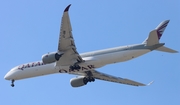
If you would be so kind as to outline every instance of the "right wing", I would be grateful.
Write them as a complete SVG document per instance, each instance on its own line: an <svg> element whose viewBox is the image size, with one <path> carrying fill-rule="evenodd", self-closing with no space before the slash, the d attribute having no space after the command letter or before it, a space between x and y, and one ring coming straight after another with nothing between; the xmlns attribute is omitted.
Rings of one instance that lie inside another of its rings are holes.
<svg viewBox="0 0 180 105"><path fill-rule="evenodd" d="M136 86L146 86L146 84L140 83L129 79L118 77L117 77L110 75L100 72L94 70L93 72L92 70L93 77L97 79L108 81L113 82L124 84Z"/></svg>
<svg viewBox="0 0 180 105"><path fill-rule="evenodd" d="M77 75L87 76L87 74L92 74L90 75L96 79L107 81L112 82L124 84L135 86L145 86L149 85L153 83L153 81L146 85L147 84L140 83L129 79L118 77L117 77L110 75L100 72L96 71L97 70L93 70L91 71L77 72L71 73Z"/></svg>

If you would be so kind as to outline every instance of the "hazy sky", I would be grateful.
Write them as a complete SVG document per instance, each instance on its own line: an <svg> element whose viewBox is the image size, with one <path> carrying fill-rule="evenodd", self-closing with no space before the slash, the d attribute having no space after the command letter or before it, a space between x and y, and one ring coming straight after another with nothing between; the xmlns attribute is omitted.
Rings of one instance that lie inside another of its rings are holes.
<svg viewBox="0 0 180 105"><path fill-rule="evenodd" d="M180 63L180 54L173 54L155 51L149 53L133 60L126 62L109 65L99 69L99 71L113 75L138 81L143 83L147 83L153 80L155 81L151 86L141 87L137 87L108 82L97 80L95 82L79 88L72 88L69 81L76 75L61 74L57 74L21 80L15 82L15 86L13 89L10 85L10 81L4 80L4 76L12 67L25 63L41 60L41 56L46 53L57 50L61 17L64 9L67 5L72 4L69 13L73 30L73 33L78 52L80 53L107 48L131 44L141 43L148 36L149 32L155 28L160 22L169 19L171 20L163 35L160 42L165 42L167 46L176 50L180 51L180 9L180 0L128 0L124 1L120 0L98 0L81 1L79 0L30 0L0 0L0 35L1 39L0 43L1 67L0 74L1 78L0 81L1 85L0 90L0 103L3 105L77 105L75 104L84 105L180 105Z"/></svg>

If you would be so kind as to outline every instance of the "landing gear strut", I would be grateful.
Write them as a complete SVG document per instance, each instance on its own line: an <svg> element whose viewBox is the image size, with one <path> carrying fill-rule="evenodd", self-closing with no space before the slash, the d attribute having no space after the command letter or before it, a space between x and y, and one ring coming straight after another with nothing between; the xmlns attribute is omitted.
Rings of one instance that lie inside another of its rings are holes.
<svg viewBox="0 0 180 105"><path fill-rule="evenodd" d="M12 80L11 82L11 86L14 87L15 85L14 84L15 80Z"/></svg>

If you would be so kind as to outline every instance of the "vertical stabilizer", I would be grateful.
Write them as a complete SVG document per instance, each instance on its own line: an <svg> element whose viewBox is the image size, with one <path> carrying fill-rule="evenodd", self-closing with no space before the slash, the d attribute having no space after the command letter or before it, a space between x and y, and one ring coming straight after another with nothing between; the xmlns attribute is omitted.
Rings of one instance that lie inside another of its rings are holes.
<svg viewBox="0 0 180 105"><path fill-rule="evenodd" d="M161 22L155 29L150 32L148 38L147 37L145 41L142 42L144 43L148 46L152 46L153 45L158 44L161 37L167 26L169 22L169 20L164 20L166 21Z"/></svg>
<svg viewBox="0 0 180 105"><path fill-rule="evenodd" d="M158 39L160 39L162 35L168 24L170 20L167 20L162 22L154 29L157 30Z"/></svg>

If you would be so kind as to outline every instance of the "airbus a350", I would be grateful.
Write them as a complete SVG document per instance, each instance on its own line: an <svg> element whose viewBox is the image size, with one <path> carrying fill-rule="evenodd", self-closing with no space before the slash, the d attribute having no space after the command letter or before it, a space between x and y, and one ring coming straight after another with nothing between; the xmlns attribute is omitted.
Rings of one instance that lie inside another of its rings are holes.
<svg viewBox="0 0 180 105"><path fill-rule="evenodd" d="M4 76L5 79L11 81L11 86L14 87L14 82L17 80L40 76L57 73L66 73L75 75L79 75L77 77L70 79L70 83L72 87L78 87L86 85L89 82L93 82L97 79L107 81L136 86L146 86L152 83L151 81L149 84L145 84L128 79L114 76L100 72L95 69L97 69L106 65L130 60L145 54L154 50L172 53L178 52L174 50L169 48L165 47L165 43L160 43L159 41L162 36L165 29L169 22L169 20L166 20L162 22L153 30L149 33L149 35L142 43L138 44L122 46L106 49L95 51L79 54L76 48L73 36L68 12L71 5L68 5L65 9L62 16L59 40L57 51L49 53L43 55L41 61L33 62L25 64L20 65L13 68Z"/></svg>

